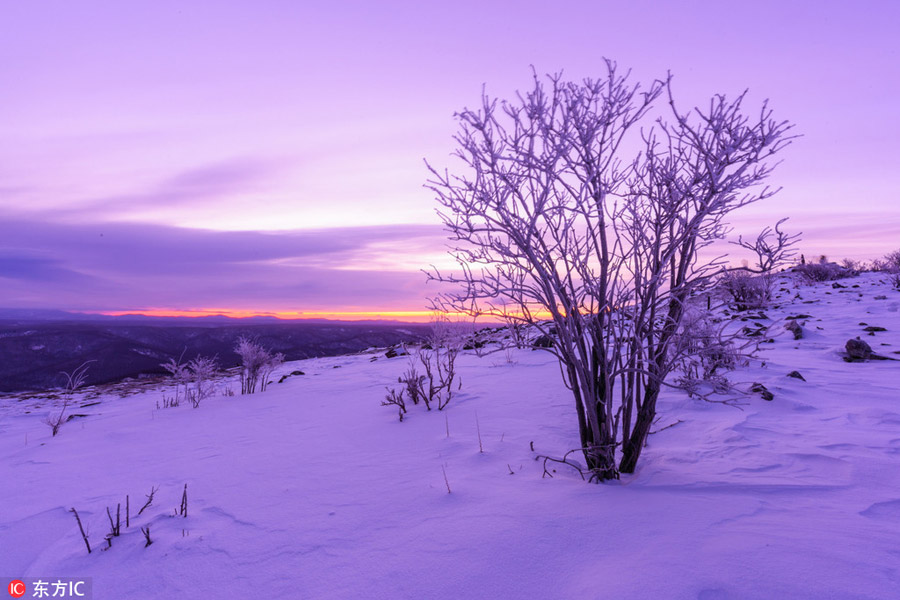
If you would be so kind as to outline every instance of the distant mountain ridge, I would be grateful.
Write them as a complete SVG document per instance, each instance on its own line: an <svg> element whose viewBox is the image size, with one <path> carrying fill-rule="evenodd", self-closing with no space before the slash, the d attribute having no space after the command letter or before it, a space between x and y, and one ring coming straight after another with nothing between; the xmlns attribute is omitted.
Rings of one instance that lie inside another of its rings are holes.
<svg viewBox="0 0 900 600"><path fill-rule="evenodd" d="M198 325L206 323L227 324L270 323L334 323L387 324L398 325L407 323L399 320L364 319L356 320L342 320L319 318L306 318L288 319L265 315L245 317L232 317L222 314L198 316L173 316L167 317L146 315L138 313L131 313L120 315L109 315L97 313L85 313L51 309L34 309L4 308L0 307L0 321L30 322L51 321L85 321L138 322L152 324L181 324Z"/></svg>
<svg viewBox="0 0 900 600"><path fill-rule="evenodd" d="M143 374L163 374L160 363L182 356L187 360L200 356L216 356L222 368L238 365L238 357L232 350L241 336L250 337L272 351L283 353L288 360L353 353L372 347L383 347L420 339L427 333L428 325L403 323L322 321L283 321L269 317L243 319L206 317L144 318L102 316L98 319L66 319L58 316L41 319L26 311L14 319L0 315L0 392L51 389L63 383L62 371L70 372L88 360L92 361L87 374L87 385L106 383ZM50 315L63 311L45 311Z"/></svg>

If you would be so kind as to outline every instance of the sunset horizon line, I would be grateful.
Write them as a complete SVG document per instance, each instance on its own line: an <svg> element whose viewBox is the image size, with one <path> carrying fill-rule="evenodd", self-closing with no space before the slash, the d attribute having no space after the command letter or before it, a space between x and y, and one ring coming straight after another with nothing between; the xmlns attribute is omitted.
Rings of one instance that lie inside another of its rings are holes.
<svg viewBox="0 0 900 600"><path fill-rule="evenodd" d="M222 317L233 319L248 319L266 317L284 321L330 320L339 321L372 321L370 320L425 322L434 318L434 311L374 310L346 311L326 311L322 310L302 311L274 311L239 309L211 308L183 309L148 308L146 309L116 310L84 311L70 311L88 315L100 315L113 317L136 316L164 318L189 318Z"/></svg>

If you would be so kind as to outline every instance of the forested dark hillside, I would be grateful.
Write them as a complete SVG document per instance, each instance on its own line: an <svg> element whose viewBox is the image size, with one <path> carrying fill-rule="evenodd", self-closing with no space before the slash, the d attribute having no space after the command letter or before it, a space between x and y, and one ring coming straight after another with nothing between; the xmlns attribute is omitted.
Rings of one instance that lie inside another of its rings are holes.
<svg viewBox="0 0 900 600"><path fill-rule="evenodd" d="M103 383L147 373L164 373L159 364L182 355L188 360L199 355L217 357L222 368L239 364L233 349L238 338L245 336L256 340L264 347L284 354L287 360L351 353L375 346L387 346L420 338L428 330L426 325L397 323L305 322L246 322L189 320L184 321L162 320L158 323L143 320L127 322L61 321L0 321L0 392L55 388L63 383L62 371L72 371L89 359L93 361L88 371L87 384Z"/></svg>

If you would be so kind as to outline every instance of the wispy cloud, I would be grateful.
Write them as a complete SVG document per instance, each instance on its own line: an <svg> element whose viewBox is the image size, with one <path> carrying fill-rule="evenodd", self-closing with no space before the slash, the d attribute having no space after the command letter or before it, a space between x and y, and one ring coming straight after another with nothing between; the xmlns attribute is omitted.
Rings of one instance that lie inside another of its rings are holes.
<svg viewBox="0 0 900 600"><path fill-rule="evenodd" d="M127 216L133 213L145 213L149 211L166 211L170 209L184 209L220 205L239 196L260 193L277 178L279 172L285 168L283 161L243 157L183 170L152 185L148 189L131 193L100 198L83 199L71 208L70 214L76 215L82 220Z"/></svg>
<svg viewBox="0 0 900 600"><path fill-rule="evenodd" d="M205 306L223 306L261 311L362 309L419 309L425 304L426 290L422 273L404 267L411 253L440 253L442 246L441 228L424 225L404 225L279 232L225 232L142 224L114 223L83 225L20 220L0 220L0 280L3 290L0 305L85 310L127 310L148 307L189 308ZM365 269L366 258L377 246L381 262L378 268ZM397 248L397 268L385 264L384 247Z"/></svg>

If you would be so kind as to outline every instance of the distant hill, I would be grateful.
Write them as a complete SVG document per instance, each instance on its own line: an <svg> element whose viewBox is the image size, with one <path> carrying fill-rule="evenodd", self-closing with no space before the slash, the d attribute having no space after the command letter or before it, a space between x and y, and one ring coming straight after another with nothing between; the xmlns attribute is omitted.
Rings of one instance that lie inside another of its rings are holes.
<svg viewBox="0 0 900 600"><path fill-rule="evenodd" d="M225 368L237 365L239 361L233 350L236 341L242 336L251 337L270 350L283 353L288 360L352 353L371 347L382 347L423 338L428 329L428 325L391 322L285 321L269 318L234 319L225 317L181 318L159 318L138 316L96 317L80 320L63 319L57 311L39 311L54 315L38 319L25 311L16 317L6 312L0 314L0 392L47 389L60 386L63 381L62 371L70 372L86 361L92 360L88 373L87 384L105 383L143 374L164 373L159 364L183 355L188 360L199 355L218 357L220 366Z"/></svg>

